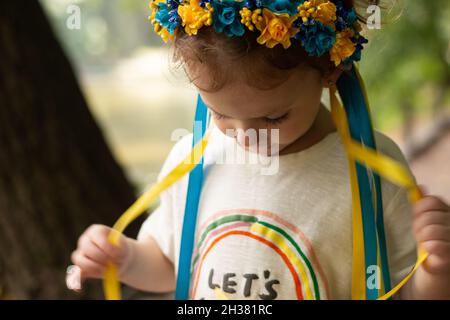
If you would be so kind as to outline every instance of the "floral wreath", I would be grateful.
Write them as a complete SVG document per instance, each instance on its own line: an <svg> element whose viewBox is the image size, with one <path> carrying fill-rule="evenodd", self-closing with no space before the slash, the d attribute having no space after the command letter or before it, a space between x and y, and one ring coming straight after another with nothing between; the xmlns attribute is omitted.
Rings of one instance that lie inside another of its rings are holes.
<svg viewBox="0 0 450 320"><path fill-rule="evenodd" d="M272 48L279 44L286 49L290 47L293 41L299 41L309 56L320 57L327 53L336 66L342 64L350 64L361 59L361 53L364 44L369 41L360 34L362 29L354 8L346 8L341 0L249 0L245 1L233 0L151 0L150 7L152 11L149 19L154 25L155 32L159 34L165 42L173 39L182 27L189 36L195 36L200 28L211 25L217 33L223 33L229 37L243 36L247 30L260 33L256 41L260 44Z"/></svg>

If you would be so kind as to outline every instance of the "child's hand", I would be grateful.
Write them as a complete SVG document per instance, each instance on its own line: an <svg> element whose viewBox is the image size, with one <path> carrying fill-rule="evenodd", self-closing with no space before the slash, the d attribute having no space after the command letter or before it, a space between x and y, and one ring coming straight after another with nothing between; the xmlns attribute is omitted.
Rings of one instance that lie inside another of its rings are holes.
<svg viewBox="0 0 450 320"><path fill-rule="evenodd" d="M426 196L414 205L414 219L413 226L415 237L418 243L421 243L423 247L430 255L425 262L424 265L426 271L433 274L448 274L450 278L450 207L443 201L439 198L434 196Z"/></svg>
<svg viewBox="0 0 450 320"><path fill-rule="evenodd" d="M102 278L106 267L108 263L114 263L119 269L119 274L123 273L127 267L131 258L131 247L126 237L120 234L119 247L115 246L108 241L108 236L112 229L102 225L92 225L79 237L77 249L71 254L71 260L77 268L73 269L71 277L80 276L80 284L84 279L91 278ZM80 288L72 288L75 289L82 289Z"/></svg>
<svg viewBox="0 0 450 320"><path fill-rule="evenodd" d="M414 215L413 228L414 234L417 241L429 255L423 264L419 268L408 285L403 288L400 294L402 299L450 299L450 206L437 197L428 195L415 204L413 210Z"/></svg>

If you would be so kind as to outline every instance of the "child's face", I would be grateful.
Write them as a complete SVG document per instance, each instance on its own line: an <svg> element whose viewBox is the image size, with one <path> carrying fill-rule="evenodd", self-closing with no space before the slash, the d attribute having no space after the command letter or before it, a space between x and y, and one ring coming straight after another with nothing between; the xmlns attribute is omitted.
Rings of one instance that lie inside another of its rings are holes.
<svg viewBox="0 0 450 320"><path fill-rule="evenodd" d="M268 129L269 138L271 129L279 129L279 151L281 151L306 133L311 127L320 109L322 89L322 78L320 72L307 66L302 66L294 71L287 80L277 87L269 90L263 90L252 87L239 80L232 81L217 92L208 92L198 89L204 101L211 111L216 125L223 133L231 129L255 129L257 133L259 129ZM203 77L201 75L193 82L201 88L208 84L207 76ZM238 142L244 148L248 149L249 143L247 138L241 139L237 138ZM269 141L269 146L273 143Z"/></svg>

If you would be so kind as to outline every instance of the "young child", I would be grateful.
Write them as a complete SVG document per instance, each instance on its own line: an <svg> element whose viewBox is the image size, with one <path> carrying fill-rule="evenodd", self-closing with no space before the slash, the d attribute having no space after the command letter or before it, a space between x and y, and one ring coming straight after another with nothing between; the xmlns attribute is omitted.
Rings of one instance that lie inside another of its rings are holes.
<svg viewBox="0 0 450 320"><path fill-rule="evenodd" d="M352 45L344 31L336 35L335 31L343 28L336 17L344 18L340 23L348 23L354 13L352 1L210 1L190 1L178 6L172 1L155 1L153 19L162 37L174 38L175 59L181 63L213 116L213 129L204 157L204 180L199 204L195 246L192 263L191 299L216 299L215 289L219 288L229 299L350 299L352 272L352 206L348 165L346 153L329 111L321 102L322 91L333 84L353 66L341 63L346 59L358 60L362 42ZM79 240L78 247L72 254L72 262L80 268L82 278L101 278L108 262L112 260L119 268L120 281L141 290L155 292L169 292L175 289L180 243L188 180L187 175L161 195L160 205L144 223L137 240L121 236L119 248L112 245L107 240L110 228L99 225L90 226ZM402 280L415 265L417 244L421 243L430 256L395 297L402 299L450 299L450 207L438 198L428 195L411 207L404 189L383 180L382 185L384 216L389 263L393 286ZM278 141L269 141L269 147L276 144L279 157L271 150L256 149L262 161L255 163L231 163L222 159L238 150L246 154L256 151L245 132L250 129L278 130ZM192 134L180 140L171 151L160 173L160 180L190 153L192 141ZM408 166L399 148L386 136L376 132L377 147L381 152ZM313 17L320 22L313 27L321 29L319 38L313 38L304 30L297 38L293 16L298 13L303 24ZM275 174L262 174L262 169L275 157L278 162ZM337 22L333 27L327 27L327 18ZM238 130L233 138L226 130ZM374 1L358 1L359 5L368 4ZM192 17L202 18L191 23ZM265 22L264 28L257 24Z"/></svg>

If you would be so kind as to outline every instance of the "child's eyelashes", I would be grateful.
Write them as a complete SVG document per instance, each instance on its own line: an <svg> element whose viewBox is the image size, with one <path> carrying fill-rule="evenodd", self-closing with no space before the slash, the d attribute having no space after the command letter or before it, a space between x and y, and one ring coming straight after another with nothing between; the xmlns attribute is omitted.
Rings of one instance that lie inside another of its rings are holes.
<svg viewBox="0 0 450 320"><path fill-rule="evenodd" d="M227 117L221 114L214 112L216 111L211 111L211 112L213 116L216 120L221 120L227 118Z"/></svg>
<svg viewBox="0 0 450 320"><path fill-rule="evenodd" d="M288 118L289 114L289 112L277 118L265 118L266 123L273 125L277 125L282 123Z"/></svg>
<svg viewBox="0 0 450 320"><path fill-rule="evenodd" d="M275 118L270 118L268 117L262 118L267 124L272 125L277 125L282 123L288 118L289 114L289 112L287 112L287 113L279 117ZM213 114L214 119L219 120L228 119L228 117L211 110L212 116Z"/></svg>

